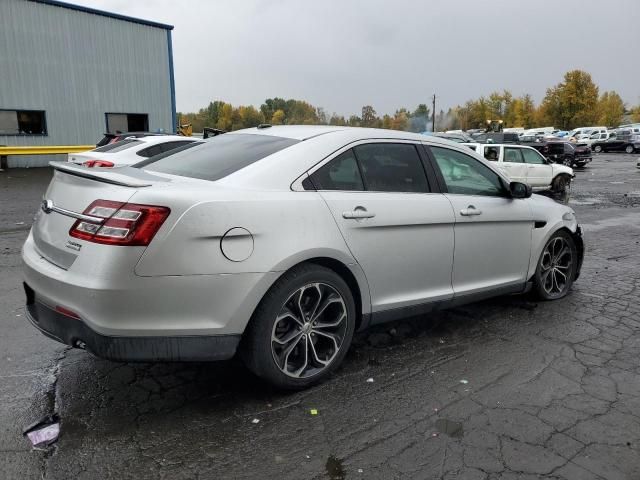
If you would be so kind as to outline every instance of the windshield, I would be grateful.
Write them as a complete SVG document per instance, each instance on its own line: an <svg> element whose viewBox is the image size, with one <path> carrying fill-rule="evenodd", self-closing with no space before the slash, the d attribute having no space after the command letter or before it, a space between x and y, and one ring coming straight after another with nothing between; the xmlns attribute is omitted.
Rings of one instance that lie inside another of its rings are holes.
<svg viewBox="0 0 640 480"><path fill-rule="evenodd" d="M138 163L134 167L151 171L207 180L214 181L222 178L272 154L298 143L299 140L275 136L248 134L227 134L214 137L191 148L181 149L171 152L167 155L159 155Z"/></svg>

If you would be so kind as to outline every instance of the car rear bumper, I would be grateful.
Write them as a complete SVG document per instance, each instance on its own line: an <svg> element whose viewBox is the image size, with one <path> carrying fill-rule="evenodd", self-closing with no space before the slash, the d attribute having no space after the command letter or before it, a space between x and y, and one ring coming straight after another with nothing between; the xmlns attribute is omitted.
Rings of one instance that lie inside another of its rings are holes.
<svg viewBox="0 0 640 480"><path fill-rule="evenodd" d="M24 286L27 299L26 308L27 316L33 325L49 338L70 346L84 349L99 357L111 360L120 361L206 361L224 360L233 357L241 338L241 335L147 336L109 336L98 333L89 327L80 319L62 313L38 301L35 292L25 282Z"/></svg>
<svg viewBox="0 0 640 480"><path fill-rule="evenodd" d="M82 332L101 341L118 344L123 341L112 339L142 339L135 341L143 345L165 345L163 353L149 357L154 359L203 358L199 353L176 354L183 345L206 344L210 350L205 358L214 359L225 357L226 353L217 354L214 350L218 344L226 351L222 341L216 337L241 336L251 316L261 298L279 276L279 272L200 275L182 275L143 277L134 274L132 265L116 262L108 269L97 265L93 271L78 267L78 259L67 269L56 266L41 255L34 244L33 237L29 235L22 252L24 281L33 292L31 315L39 329L52 332L60 341L67 344ZM54 320L39 320L44 317L57 319L60 311L70 313L72 319L63 318L59 321L72 331L66 334L46 326ZM92 351L102 357L100 348L96 347ZM157 337L157 342L143 339Z"/></svg>

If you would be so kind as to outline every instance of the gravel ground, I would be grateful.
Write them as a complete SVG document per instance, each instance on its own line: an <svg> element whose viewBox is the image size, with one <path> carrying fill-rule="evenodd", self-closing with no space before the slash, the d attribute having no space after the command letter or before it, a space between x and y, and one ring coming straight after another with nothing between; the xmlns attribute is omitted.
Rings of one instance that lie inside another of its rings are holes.
<svg viewBox="0 0 640 480"><path fill-rule="evenodd" d="M479 479L640 479L640 275L640 170L635 167L637 155L602 154L576 176L570 200L585 231L587 251L582 275L571 294L561 301L537 303L526 297L504 297L430 315L379 326L358 336L343 366L328 382L304 392L283 395L253 378L237 361L209 364L121 364L97 359L82 351L65 348L39 334L25 319L19 253L32 217L52 172L47 169L11 170L0 173L0 400L0 471L6 479L207 478L349 479L434 478ZM33 451L21 432L26 425L53 411L60 413L62 433L58 442L47 451Z"/></svg>

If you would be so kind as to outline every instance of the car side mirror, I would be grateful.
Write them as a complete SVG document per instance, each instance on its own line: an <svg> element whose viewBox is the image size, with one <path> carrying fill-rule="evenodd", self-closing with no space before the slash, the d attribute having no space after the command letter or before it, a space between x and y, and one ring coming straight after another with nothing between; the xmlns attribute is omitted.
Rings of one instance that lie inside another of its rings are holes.
<svg viewBox="0 0 640 480"><path fill-rule="evenodd" d="M532 196L532 187L527 184L519 182L510 182L509 186L509 190L512 198L528 198Z"/></svg>

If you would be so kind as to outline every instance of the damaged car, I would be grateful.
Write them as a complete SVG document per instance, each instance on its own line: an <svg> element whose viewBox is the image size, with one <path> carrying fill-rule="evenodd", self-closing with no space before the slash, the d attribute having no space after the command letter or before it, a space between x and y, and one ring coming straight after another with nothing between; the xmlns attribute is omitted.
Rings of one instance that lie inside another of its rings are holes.
<svg viewBox="0 0 640 480"><path fill-rule="evenodd" d="M224 134L132 165L105 169L52 161L54 173L22 252L28 318L45 336L113 361L207 361L229 359L238 353L252 372L280 388L302 389L325 379L343 362L355 332L385 322L500 295L532 292L544 301L565 298L580 273L584 243L573 209L534 194L526 183L510 180L502 171L467 147L443 139L398 131L330 126L263 126Z"/></svg>

